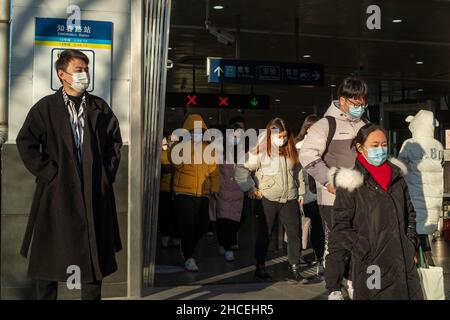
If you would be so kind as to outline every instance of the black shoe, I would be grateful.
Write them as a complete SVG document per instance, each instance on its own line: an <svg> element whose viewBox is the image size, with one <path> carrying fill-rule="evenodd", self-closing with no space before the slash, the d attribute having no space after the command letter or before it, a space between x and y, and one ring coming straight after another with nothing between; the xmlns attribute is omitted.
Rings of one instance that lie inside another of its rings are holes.
<svg viewBox="0 0 450 320"><path fill-rule="evenodd" d="M255 278L259 279L260 280L267 281L271 281L272 279L272 277L266 271L265 266L261 265L257 265L256 268L255 274Z"/></svg>
<svg viewBox="0 0 450 320"><path fill-rule="evenodd" d="M297 264L293 265L290 265L289 268L289 280L298 283L305 284L309 283L308 279L304 278L301 274L300 270L300 266Z"/></svg>

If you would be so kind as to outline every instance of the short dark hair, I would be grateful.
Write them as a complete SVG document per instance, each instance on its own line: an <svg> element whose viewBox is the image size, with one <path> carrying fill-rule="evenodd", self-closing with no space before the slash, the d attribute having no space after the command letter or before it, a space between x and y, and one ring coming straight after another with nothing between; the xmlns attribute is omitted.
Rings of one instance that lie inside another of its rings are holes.
<svg viewBox="0 0 450 320"><path fill-rule="evenodd" d="M344 79L343 83L339 87L337 92L338 98L343 97L349 99L353 99L366 98L368 94L368 86L366 82L361 79L357 77L352 76Z"/></svg>
<svg viewBox="0 0 450 320"><path fill-rule="evenodd" d="M75 59L79 59L86 63L88 66L89 62L89 59L82 51L73 49L63 50L59 55L58 58L55 63L55 67L56 71L57 71L61 70L66 71L68 66L71 61Z"/></svg>
<svg viewBox="0 0 450 320"><path fill-rule="evenodd" d="M379 130L382 131L388 138L388 134L386 130L381 126L377 124L371 123L369 123L365 125L358 131L356 138L354 140L353 145L355 146L358 144L364 145L369 135L374 132Z"/></svg>

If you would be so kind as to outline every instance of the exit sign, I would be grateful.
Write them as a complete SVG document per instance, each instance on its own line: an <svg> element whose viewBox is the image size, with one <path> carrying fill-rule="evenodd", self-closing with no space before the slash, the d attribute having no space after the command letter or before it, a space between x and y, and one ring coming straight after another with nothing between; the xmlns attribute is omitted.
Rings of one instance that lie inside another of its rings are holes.
<svg viewBox="0 0 450 320"><path fill-rule="evenodd" d="M171 108L194 108L225 109L239 110L240 109L269 109L270 96L261 95L248 95L226 94L216 94L194 93L167 93L166 100L166 107Z"/></svg>

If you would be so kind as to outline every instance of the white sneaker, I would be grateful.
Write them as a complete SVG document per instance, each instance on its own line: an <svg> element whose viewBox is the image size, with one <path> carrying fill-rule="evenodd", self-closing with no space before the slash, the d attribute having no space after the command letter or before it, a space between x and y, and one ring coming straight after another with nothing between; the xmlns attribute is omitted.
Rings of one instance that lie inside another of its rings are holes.
<svg viewBox="0 0 450 320"><path fill-rule="evenodd" d="M181 240L179 239L172 239L172 245L175 247L180 247L181 243Z"/></svg>
<svg viewBox="0 0 450 320"><path fill-rule="evenodd" d="M219 253L220 255L224 255L225 254L225 250L223 246L219 246Z"/></svg>
<svg viewBox="0 0 450 320"><path fill-rule="evenodd" d="M167 248L169 244L170 237L166 236L163 236L161 240L161 245L163 248Z"/></svg>
<svg viewBox="0 0 450 320"><path fill-rule="evenodd" d="M331 293L330 293L328 297L328 300L344 300L343 296L341 292L342 291L335 291Z"/></svg>
<svg viewBox="0 0 450 320"><path fill-rule="evenodd" d="M225 260L229 262L231 262L235 260L234 253L233 251L226 251L225 254Z"/></svg>
<svg viewBox="0 0 450 320"><path fill-rule="evenodd" d="M191 258L185 261L184 266L187 271L194 272L198 272L199 270L199 269L194 258Z"/></svg>
<svg viewBox="0 0 450 320"><path fill-rule="evenodd" d="M352 281L344 278L342 282L342 284L346 290L350 299L353 300L354 290L352 285Z"/></svg>

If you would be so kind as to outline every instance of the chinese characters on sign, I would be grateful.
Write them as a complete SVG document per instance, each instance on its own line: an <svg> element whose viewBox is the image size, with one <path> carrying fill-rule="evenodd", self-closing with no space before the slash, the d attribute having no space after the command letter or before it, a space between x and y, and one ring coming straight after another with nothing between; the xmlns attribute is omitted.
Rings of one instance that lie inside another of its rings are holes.
<svg viewBox="0 0 450 320"><path fill-rule="evenodd" d="M78 24L69 24L66 19L42 18L36 18L35 25L35 37L33 89L33 99L35 103L41 98L58 90L62 86L54 69L54 64L61 51L68 49L76 49L80 50L87 55L90 61L89 71L91 80L91 83L87 91L103 98L109 105L111 101L111 70L113 25L111 22L80 20Z"/></svg>
<svg viewBox="0 0 450 320"><path fill-rule="evenodd" d="M239 60L230 60L218 58L208 58L207 65L208 82L213 83L228 83L269 84L289 84L315 86L322 86L324 76L323 65L317 64L295 63L271 62L263 62Z"/></svg>

